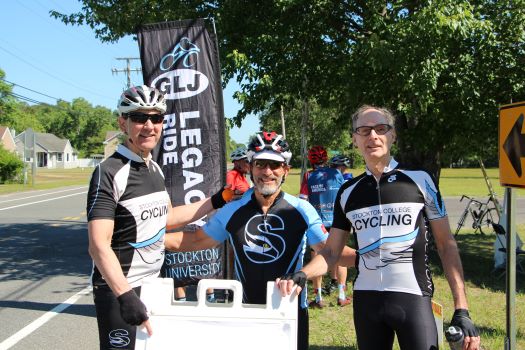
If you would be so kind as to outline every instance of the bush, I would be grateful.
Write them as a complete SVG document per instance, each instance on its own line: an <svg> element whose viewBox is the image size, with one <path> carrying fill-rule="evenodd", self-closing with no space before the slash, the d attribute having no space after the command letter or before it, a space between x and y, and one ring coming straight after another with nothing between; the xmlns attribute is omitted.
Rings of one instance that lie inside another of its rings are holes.
<svg viewBox="0 0 525 350"><path fill-rule="evenodd" d="M0 144L0 183L10 183L15 182L21 178L22 173L24 166L23 162L19 159L15 153L7 150Z"/></svg>

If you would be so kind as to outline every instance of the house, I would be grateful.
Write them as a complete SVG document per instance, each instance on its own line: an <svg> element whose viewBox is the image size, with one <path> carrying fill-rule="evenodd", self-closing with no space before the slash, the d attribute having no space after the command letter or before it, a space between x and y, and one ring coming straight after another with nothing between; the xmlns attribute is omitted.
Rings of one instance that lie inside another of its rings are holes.
<svg viewBox="0 0 525 350"><path fill-rule="evenodd" d="M16 152L16 148L15 141L11 132L9 128L5 126L0 126L0 143L3 147L5 149L12 152Z"/></svg>
<svg viewBox="0 0 525 350"><path fill-rule="evenodd" d="M105 141L103 142L104 146L104 159L106 159L113 154L116 149L117 145L121 142L121 136L124 134L120 131L108 131L106 134Z"/></svg>
<svg viewBox="0 0 525 350"><path fill-rule="evenodd" d="M26 130L15 137L15 141L17 152L25 162L31 162L33 157L33 139L34 141L37 163L37 167L46 168L73 168L78 166L77 159L78 152L74 150L68 139L61 139L54 135L49 133L37 133L30 129Z"/></svg>

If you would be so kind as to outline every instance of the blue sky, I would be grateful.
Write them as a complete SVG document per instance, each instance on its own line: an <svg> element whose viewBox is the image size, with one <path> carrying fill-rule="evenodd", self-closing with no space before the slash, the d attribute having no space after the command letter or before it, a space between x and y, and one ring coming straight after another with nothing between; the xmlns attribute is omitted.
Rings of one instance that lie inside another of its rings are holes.
<svg viewBox="0 0 525 350"><path fill-rule="evenodd" d="M18 94L40 102L55 104L57 98L70 101L78 97L83 97L94 105L101 105L115 110L118 95L127 84L126 73L112 73L112 68L121 69L126 68L126 61L117 60L118 57L139 57L138 43L130 36L122 39L117 43L106 44L97 39L89 27L68 26L48 15L51 9L64 13L77 12L81 6L80 2L68 0L12 0L3 2L0 14L0 67L6 74L5 80L17 84L13 91ZM249 137L259 129L258 120L254 115L245 120L242 127L233 129L230 136L237 142L246 143ZM231 96L238 87L235 83L230 83L223 93L226 118L235 115L240 106ZM142 74L135 72L131 74L131 82L136 85L142 84ZM140 60L135 60L131 62L131 69L140 67Z"/></svg>

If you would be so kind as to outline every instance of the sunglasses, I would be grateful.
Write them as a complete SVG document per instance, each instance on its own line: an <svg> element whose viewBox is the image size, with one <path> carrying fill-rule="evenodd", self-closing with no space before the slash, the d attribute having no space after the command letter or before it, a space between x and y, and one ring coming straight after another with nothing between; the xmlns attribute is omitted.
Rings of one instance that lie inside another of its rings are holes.
<svg viewBox="0 0 525 350"><path fill-rule="evenodd" d="M271 160L254 160L253 164L254 164L255 167L260 169L264 169L269 166L271 170L275 170L282 167L284 164L285 163Z"/></svg>
<svg viewBox="0 0 525 350"><path fill-rule="evenodd" d="M158 124L163 122L164 118L164 114L148 114L137 112L133 112L135 113L129 113L124 115L125 117L130 119L133 122L139 124L145 124L149 119L154 124Z"/></svg>
<svg viewBox="0 0 525 350"><path fill-rule="evenodd" d="M363 126L356 128L353 132L361 136L369 136L372 130L374 130L377 135L384 135L388 132L394 128L391 125L387 124L376 124L378 125L370 126Z"/></svg>

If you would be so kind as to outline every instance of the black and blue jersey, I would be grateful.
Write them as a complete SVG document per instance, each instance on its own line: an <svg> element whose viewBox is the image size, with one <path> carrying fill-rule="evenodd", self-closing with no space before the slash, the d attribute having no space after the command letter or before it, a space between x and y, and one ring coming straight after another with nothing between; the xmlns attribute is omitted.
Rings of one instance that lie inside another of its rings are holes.
<svg viewBox="0 0 525 350"><path fill-rule="evenodd" d="M315 209L307 202L285 193L281 192L265 215L255 197L254 190L250 188L241 199L229 203L216 213L203 228L204 232L217 241L221 242L228 239L233 247L235 259L235 273L238 280L242 283L244 294L243 299L244 303L261 304L266 304L266 284L287 273L297 271L302 268L307 238L311 245L326 241L327 233ZM302 308L307 307L305 293L302 293L300 303Z"/></svg>

